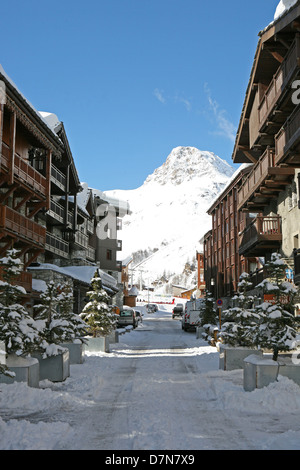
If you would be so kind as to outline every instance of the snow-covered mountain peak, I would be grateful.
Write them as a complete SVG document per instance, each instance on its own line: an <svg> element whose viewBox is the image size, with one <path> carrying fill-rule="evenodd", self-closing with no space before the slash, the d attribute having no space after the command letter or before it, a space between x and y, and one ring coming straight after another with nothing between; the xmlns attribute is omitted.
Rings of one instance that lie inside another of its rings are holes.
<svg viewBox="0 0 300 470"><path fill-rule="evenodd" d="M171 152L164 163L151 174L139 188L132 190L121 190L105 191L106 195L129 203L131 214L123 217L123 227L120 237L123 241L122 260L132 254L134 259L132 267L139 266L136 270L137 275L142 268L145 278L160 278L164 272L169 274L169 282L175 282L173 276L181 275L185 269L187 261L194 259L196 251L202 251L202 246L200 240L211 227L211 217L206 213L212 202L228 183L234 173L234 169L222 159L208 151L201 151L193 147L176 147ZM189 283L184 277L178 277L176 282L180 282Z"/></svg>
<svg viewBox="0 0 300 470"><path fill-rule="evenodd" d="M154 171L152 175L149 175L144 184L155 182L164 185L170 183L176 185L193 180L193 179L205 176L215 176L216 171L226 177L232 176L232 168L223 160L211 152L207 151L201 151L194 147L184 147L180 146L173 149L167 158L165 163Z"/></svg>

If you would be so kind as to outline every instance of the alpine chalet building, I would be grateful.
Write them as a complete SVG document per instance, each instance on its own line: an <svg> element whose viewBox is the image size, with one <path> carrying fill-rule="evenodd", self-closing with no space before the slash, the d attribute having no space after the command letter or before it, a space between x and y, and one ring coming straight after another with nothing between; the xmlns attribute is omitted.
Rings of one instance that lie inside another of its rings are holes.
<svg viewBox="0 0 300 470"><path fill-rule="evenodd" d="M249 273L255 266L254 260L257 260L257 269L262 264L260 272L263 276L263 265L273 252L279 252L291 269L287 273L287 278L300 283L300 195L300 14L300 0L295 5L260 32L257 47L241 114L232 156L233 162L248 165L247 173L243 174L235 186L236 198L236 248L231 263L231 280L233 288L228 289L228 277L226 273L227 246L222 248L225 253L218 255L215 248L205 260L212 265L206 276L214 279L213 284L218 283L219 288L213 292L221 296L236 290L236 276L243 269ZM217 207L210 207L210 215L218 217L221 212ZM226 218L220 224L220 233L226 233ZM222 255L225 259L225 266L219 262ZM227 196L224 192L219 198L219 202ZM212 240L212 248L219 240ZM261 281L261 276L257 276L257 281ZM209 240L208 233L205 240Z"/></svg>

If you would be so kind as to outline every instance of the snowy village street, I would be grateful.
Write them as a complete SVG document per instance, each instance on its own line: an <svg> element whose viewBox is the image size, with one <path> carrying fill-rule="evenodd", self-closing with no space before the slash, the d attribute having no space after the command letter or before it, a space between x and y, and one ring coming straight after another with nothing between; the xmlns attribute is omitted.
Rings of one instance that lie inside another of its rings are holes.
<svg viewBox="0 0 300 470"><path fill-rule="evenodd" d="M99 450L161 450L300 449L300 430L299 426L300 408L299 387L287 378L283 378L266 388L249 393L243 390L241 370L229 372L219 371L219 357L217 349L196 338L195 332L183 332L180 321L171 319L171 306L161 306L158 312L150 314L145 313L143 323L136 329L121 336L119 343L111 344L111 352L87 355L84 364L71 366L71 375L65 382L54 384L47 381L40 383L40 389L30 388L23 384L0 385L0 449Z"/></svg>

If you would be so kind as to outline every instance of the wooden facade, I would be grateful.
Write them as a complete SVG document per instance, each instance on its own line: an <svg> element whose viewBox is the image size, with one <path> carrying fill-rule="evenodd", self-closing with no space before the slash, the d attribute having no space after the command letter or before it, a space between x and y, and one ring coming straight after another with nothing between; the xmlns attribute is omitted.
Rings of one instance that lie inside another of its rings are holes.
<svg viewBox="0 0 300 470"><path fill-rule="evenodd" d="M39 296L33 289L33 279L38 279L42 271L42 281L52 280L55 272L55 267L94 266L121 277L121 262L116 260L116 253L122 250L122 240L108 240L112 245L108 247L104 241L99 239L97 231L97 204L96 196L90 188L85 188L80 183L64 124L52 113L38 112L19 91L0 66L1 91L5 89L5 93L0 95L0 147L0 257L4 255L9 248L16 248L23 263L23 272L16 282L25 288L31 299ZM88 283L84 283L83 291L79 281L74 279L73 285L75 298L77 288L81 298L88 288ZM115 234L121 227L121 217L126 214L115 211ZM103 250L107 253L108 248L113 251L111 262L101 254ZM110 295L119 295L121 279L117 289L108 289ZM81 198L84 188L88 193L89 198Z"/></svg>
<svg viewBox="0 0 300 470"><path fill-rule="evenodd" d="M239 235L241 227L245 226L248 218L246 214L237 210L237 199L238 189L251 170L251 166L247 165L243 165L241 169L235 173L226 188L213 203L208 212L212 217L212 230L206 233L203 240L204 250L204 261L205 265L204 269L206 288L216 297L232 296L237 289L237 284L241 273L250 270L254 272L258 267L256 257L246 258L239 253Z"/></svg>
<svg viewBox="0 0 300 470"><path fill-rule="evenodd" d="M46 237L46 227L39 214L47 211L50 206L50 176L53 158L61 156L62 146L59 140L48 127L39 115L15 87L1 68L0 78L5 87L5 99L0 106L0 244L0 256L4 255L7 249L14 248L18 250L24 267L24 272L21 276L20 283L29 293L31 289L31 274L26 272L27 267L36 260L45 249ZM43 163L43 169L34 168L31 158L32 154L38 154Z"/></svg>
<svg viewBox="0 0 300 470"><path fill-rule="evenodd" d="M260 33L256 52L232 157L234 162L253 162L253 168L241 186L238 193L238 210L256 214L256 218L241 229L239 253L247 257L255 255L268 257L272 251L279 251L283 257L293 263L292 251L299 236L300 217L299 211L289 200L289 193L294 192L299 201L299 184L296 177L300 167L300 106L294 95L300 76L300 5L296 5Z"/></svg>
<svg viewBox="0 0 300 470"><path fill-rule="evenodd" d="M232 213L228 212L225 201L228 197L227 189L210 210L213 220L213 228L204 238L207 283L213 280L215 296L229 295L236 290L237 277L242 271L253 272L252 278L255 284L264 278L264 269L258 265L254 273L255 261L260 257L268 259L273 251L279 252L295 270L295 277L299 282L300 274L299 255L297 250L300 233L300 176L300 105L294 95L300 76L300 7L299 2L259 34L259 38L236 137L232 158L234 163L248 164L249 168L232 189L235 194L235 206ZM230 217L235 221L232 225ZM226 220L226 209L228 216Z"/></svg>
<svg viewBox="0 0 300 470"><path fill-rule="evenodd" d="M205 296L204 295L206 286L204 274L204 264L205 266L204 259L204 254L201 252L196 251L197 269L197 289L199 292L201 297Z"/></svg>

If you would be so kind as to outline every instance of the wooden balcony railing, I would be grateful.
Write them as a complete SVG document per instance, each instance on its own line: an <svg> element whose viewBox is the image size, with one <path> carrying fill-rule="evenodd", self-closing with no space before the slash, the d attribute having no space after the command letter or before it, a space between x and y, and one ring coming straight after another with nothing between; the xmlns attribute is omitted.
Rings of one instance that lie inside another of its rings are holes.
<svg viewBox="0 0 300 470"><path fill-rule="evenodd" d="M59 237L51 233L47 232L46 235L46 248L47 250L59 255L63 257L68 257L69 251L69 244L65 241Z"/></svg>
<svg viewBox="0 0 300 470"><path fill-rule="evenodd" d="M40 173L31 166L30 163L22 158L17 154L15 154L14 161L14 176L24 183L32 189L45 197L47 194L47 185L46 178ZM10 168L10 162L9 164L10 156L10 150L8 146L2 141L2 153L1 164L8 172Z"/></svg>
<svg viewBox="0 0 300 470"><path fill-rule="evenodd" d="M64 223L65 212L65 208L53 200L51 200L50 203L50 208L48 212L49 215L53 218L61 223Z"/></svg>
<svg viewBox="0 0 300 470"><path fill-rule="evenodd" d="M51 199L50 204L50 208L47 214L60 223L63 224L65 223L65 208L60 204ZM71 226L73 225L74 216L72 212L68 211L67 220L67 224Z"/></svg>
<svg viewBox="0 0 300 470"><path fill-rule="evenodd" d="M95 233L94 232L94 221L92 220L87 220L87 231L91 234Z"/></svg>
<svg viewBox="0 0 300 470"><path fill-rule="evenodd" d="M51 167L51 181L57 186L64 192L66 189L66 176L57 168L52 164Z"/></svg>
<svg viewBox="0 0 300 470"><path fill-rule="evenodd" d="M25 239L29 241L39 245L44 246L45 242L46 234L46 229L43 227L10 208L9 207L0 205L0 229L4 230L15 235L19 238Z"/></svg>
<svg viewBox="0 0 300 470"><path fill-rule="evenodd" d="M285 155L291 148L291 147L300 142L300 106L298 105L275 137L275 163L279 164Z"/></svg>
<svg viewBox="0 0 300 470"><path fill-rule="evenodd" d="M24 271L23 271L12 281L11 282L12 285L20 286L24 288L27 292L31 292L32 290L32 274L28 272ZM0 280L3 280L3 269L4 268L0 267Z"/></svg>
<svg viewBox="0 0 300 470"><path fill-rule="evenodd" d="M261 101L258 108L259 118L259 130L264 125L279 99L285 89L287 89L290 82L293 78L296 72L300 67L300 37L297 35L286 57L274 76Z"/></svg>
<svg viewBox="0 0 300 470"><path fill-rule="evenodd" d="M239 255L251 256L260 255L264 255L269 248L272 249L278 247L282 241L281 220L281 216L258 216L252 220L252 221L239 235Z"/></svg>
<svg viewBox="0 0 300 470"><path fill-rule="evenodd" d="M89 237L85 234L83 232L77 231L75 234L75 243L87 249L88 247L88 245Z"/></svg>
<svg viewBox="0 0 300 470"><path fill-rule="evenodd" d="M270 174L270 168L274 167L274 152L268 148L262 156L254 166L251 171L246 177L244 181L240 187L237 192L237 209L240 210L246 203L257 189Z"/></svg>

